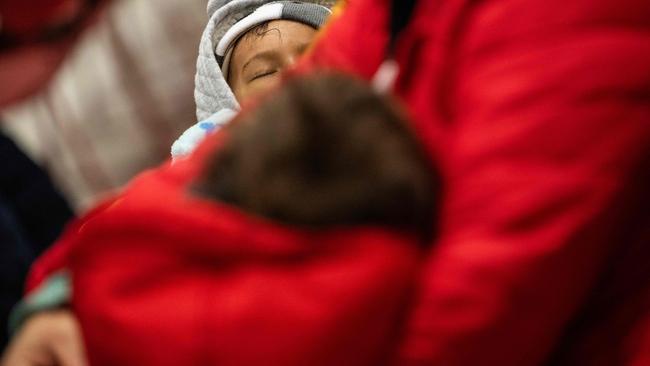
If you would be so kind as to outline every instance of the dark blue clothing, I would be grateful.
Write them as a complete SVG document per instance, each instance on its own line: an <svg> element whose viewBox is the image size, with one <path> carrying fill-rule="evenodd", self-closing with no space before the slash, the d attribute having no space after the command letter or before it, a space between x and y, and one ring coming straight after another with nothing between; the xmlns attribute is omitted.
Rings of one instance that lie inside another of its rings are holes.
<svg viewBox="0 0 650 366"><path fill-rule="evenodd" d="M40 254L59 236L64 226L73 216L71 209L61 195L54 187L47 174L24 154L9 138L0 133L0 328L0 350L4 349L8 340L7 321L10 310L22 296L24 281L30 264Z"/></svg>

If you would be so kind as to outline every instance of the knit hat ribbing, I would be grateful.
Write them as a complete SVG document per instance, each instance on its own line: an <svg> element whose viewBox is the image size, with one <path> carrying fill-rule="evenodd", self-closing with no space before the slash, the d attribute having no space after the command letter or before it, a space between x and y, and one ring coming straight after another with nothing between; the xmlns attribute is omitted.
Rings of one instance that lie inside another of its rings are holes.
<svg viewBox="0 0 650 366"><path fill-rule="evenodd" d="M232 50L239 39L249 31L259 25L274 20L290 20L305 24L314 28L319 29L331 13L331 10L323 6L317 4L292 1L278 1L263 5L257 9L252 13L235 24L222 36L215 50L215 54L225 79L227 79Z"/></svg>

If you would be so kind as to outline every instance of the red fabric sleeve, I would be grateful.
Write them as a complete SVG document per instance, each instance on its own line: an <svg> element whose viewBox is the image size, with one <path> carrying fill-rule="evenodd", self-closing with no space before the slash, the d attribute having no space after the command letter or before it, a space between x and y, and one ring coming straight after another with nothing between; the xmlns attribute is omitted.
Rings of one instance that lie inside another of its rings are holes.
<svg viewBox="0 0 650 366"><path fill-rule="evenodd" d="M525 1L494 1L481 7L465 4L450 32L445 79L419 81L438 83L445 96L449 127L446 150L442 155L447 183L442 232L435 255L431 257L422 293L404 349L405 359L414 364L473 365L532 365L544 362L564 340L562 334L583 309L603 305L589 302L589 296L609 267L626 266L639 269L646 265L638 258L648 258L648 249L635 247L639 257L612 264L609 259L635 245L635 241L648 239L647 191L637 179L650 167L646 158L650 155L650 109L647 92L650 81L650 33L635 27L648 22L650 10L646 1L574 1L568 8L559 2ZM592 349L591 359L572 364L624 364L621 354L597 360L608 349L618 349L621 341L620 327L611 330L609 342ZM628 275L627 280L645 282L647 295L647 277ZM601 310L601 318L609 316L610 308ZM409 65L424 68L425 64Z"/></svg>
<svg viewBox="0 0 650 366"><path fill-rule="evenodd" d="M441 235L428 264L421 296L403 347L401 364L480 365L533 365L558 356L558 363L571 363L556 353L599 332L610 337L591 342L589 362L572 364L623 364L643 350L643 316L649 305L647 268L649 228L647 177L650 140L650 67L649 2L641 0L611 1L507 1L474 2L450 1L420 1L415 17L398 44L397 58L403 70L396 89L411 111L414 125L441 168L446 184ZM330 65L370 78L386 38L373 20L359 21L374 16L385 20L388 2L381 0L351 1L347 12L331 27L300 70L312 69ZM614 321L624 308L635 309L622 321ZM630 287L624 298L617 295L625 286ZM567 339L566 331L575 331L576 339ZM366 38L357 36L369 28ZM626 336L636 332L637 340ZM584 321L584 315L597 314Z"/></svg>

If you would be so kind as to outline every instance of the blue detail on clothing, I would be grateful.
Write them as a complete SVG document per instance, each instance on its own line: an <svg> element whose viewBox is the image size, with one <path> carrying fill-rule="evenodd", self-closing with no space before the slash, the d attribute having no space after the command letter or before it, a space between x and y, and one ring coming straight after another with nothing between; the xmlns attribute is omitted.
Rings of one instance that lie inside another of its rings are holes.
<svg viewBox="0 0 650 366"><path fill-rule="evenodd" d="M199 125L199 127L207 132L210 132L214 130L216 126L214 123L210 122L201 122Z"/></svg>

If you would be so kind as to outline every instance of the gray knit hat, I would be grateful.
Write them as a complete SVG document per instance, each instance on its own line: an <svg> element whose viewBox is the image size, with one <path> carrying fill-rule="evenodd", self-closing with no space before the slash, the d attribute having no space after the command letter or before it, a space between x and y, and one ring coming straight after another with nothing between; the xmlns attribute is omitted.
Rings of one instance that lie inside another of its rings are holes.
<svg viewBox="0 0 650 366"><path fill-rule="evenodd" d="M319 29L331 13L330 9L321 5L310 3L303 3L295 1L279 1L266 4L258 8L252 13L233 25L221 38L216 47L215 53L225 79L228 78L229 65L233 49L238 40L250 30L261 24L269 21L282 19L296 21L310 26L314 28Z"/></svg>
<svg viewBox="0 0 650 366"><path fill-rule="evenodd" d="M228 52L240 37L252 28L266 21L277 19L284 19L298 21L316 28L320 27L329 14L324 7L329 8L335 4L336 0L313 0L291 1L263 0L209 0L208 5L209 20L201 40L197 62L197 72L195 78L195 98L198 121L203 120L223 109L237 110L239 106L221 71L221 67L228 58ZM267 6L273 6L250 18L255 11Z"/></svg>

